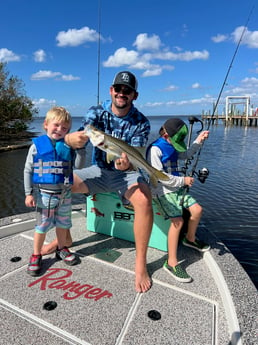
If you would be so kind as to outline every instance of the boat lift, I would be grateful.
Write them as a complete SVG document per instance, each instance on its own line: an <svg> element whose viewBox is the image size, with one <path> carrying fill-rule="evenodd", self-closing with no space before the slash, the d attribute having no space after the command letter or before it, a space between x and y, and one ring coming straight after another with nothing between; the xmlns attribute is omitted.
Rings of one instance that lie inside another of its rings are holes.
<svg viewBox="0 0 258 345"><path fill-rule="evenodd" d="M250 105L250 96L227 96L226 99L226 122L228 122L230 116L234 116L237 115L232 110L235 104L243 104L244 106L244 114L246 118L247 122L248 120Z"/></svg>

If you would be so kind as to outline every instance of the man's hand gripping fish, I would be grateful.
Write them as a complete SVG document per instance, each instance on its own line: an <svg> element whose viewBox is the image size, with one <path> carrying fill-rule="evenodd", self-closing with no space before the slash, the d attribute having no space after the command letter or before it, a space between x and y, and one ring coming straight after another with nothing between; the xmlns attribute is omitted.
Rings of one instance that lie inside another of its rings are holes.
<svg viewBox="0 0 258 345"><path fill-rule="evenodd" d="M91 125L87 125L84 131L85 135L90 138L92 145L97 147L107 153L107 163L115 159L120 157L123 152L127 155L128 159L133 166L135 170L140 168L145 170L149 176L151 183L155 186L157 186L158 180L165 181L169 180L169 177L167 175L151 166L143 157L141 153L135 148L126 143L122 140L111 136L96 128Z"/></svg>

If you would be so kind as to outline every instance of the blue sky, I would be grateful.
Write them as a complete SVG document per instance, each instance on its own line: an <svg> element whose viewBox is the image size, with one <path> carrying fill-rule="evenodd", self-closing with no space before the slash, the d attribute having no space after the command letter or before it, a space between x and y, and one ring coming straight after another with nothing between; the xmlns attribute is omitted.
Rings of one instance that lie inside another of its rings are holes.
<svg viewBox="0 0 258 345"><path fill-rule="evenodd" d="M253 7L256 1L225 0L207 1L179 0L136 0L121 1L99 0L36 0L9 0L1 3L0 40L0 62L7 62L7 71L23 80L25 92L40 110L40 115L44 115L47 110L54 105L65 106L73 116L83 115L91 105L97 105L98 83L99 75L99 100L103 101L109 98L109 88L116 73L122 70L129 70L137 76L139 96L135 104L145 115L195 115L210 111L217 99L241 35L251 11L251 17L246 27L244 36L229 73L225 87L218 106L219 114L225 110L225 96L251 96L251 104L258 108L258 6ZM99 46L99 26L101 38Z"/></svg>

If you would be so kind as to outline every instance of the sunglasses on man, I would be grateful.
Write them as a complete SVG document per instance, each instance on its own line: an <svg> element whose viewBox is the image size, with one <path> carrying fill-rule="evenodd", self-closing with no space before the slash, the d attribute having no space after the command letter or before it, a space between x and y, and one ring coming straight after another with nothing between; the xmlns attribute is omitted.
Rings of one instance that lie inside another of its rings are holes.
<svg viewBox="0 0 258 345"><path fill-rule="evenodd" d="M134 90L126 86L120 85L117 85L113 86L114 91L117 93L122 93L126 95L130 95Z"/></svg>

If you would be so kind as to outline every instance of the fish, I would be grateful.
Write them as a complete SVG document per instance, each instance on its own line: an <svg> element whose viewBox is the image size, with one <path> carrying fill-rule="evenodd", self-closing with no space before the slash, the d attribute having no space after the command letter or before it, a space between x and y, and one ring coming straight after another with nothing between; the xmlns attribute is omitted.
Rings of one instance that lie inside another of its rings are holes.
<svg viewBox="0 0 258 345"><path fill-rule="evenodd" d="M169 176L155 168L150 165L144 158L140 151L136 148L128 144L122 140L118 138L113 137L109 135L89 124L85 126L84 133L90 140L93 146L98 148L107 153L107 162L109 163L114 160L121 157L122 152L126 154L130 162L135 170L143 169L148 174L151 184L156 187L159 181L169 181Z"/></svg>

